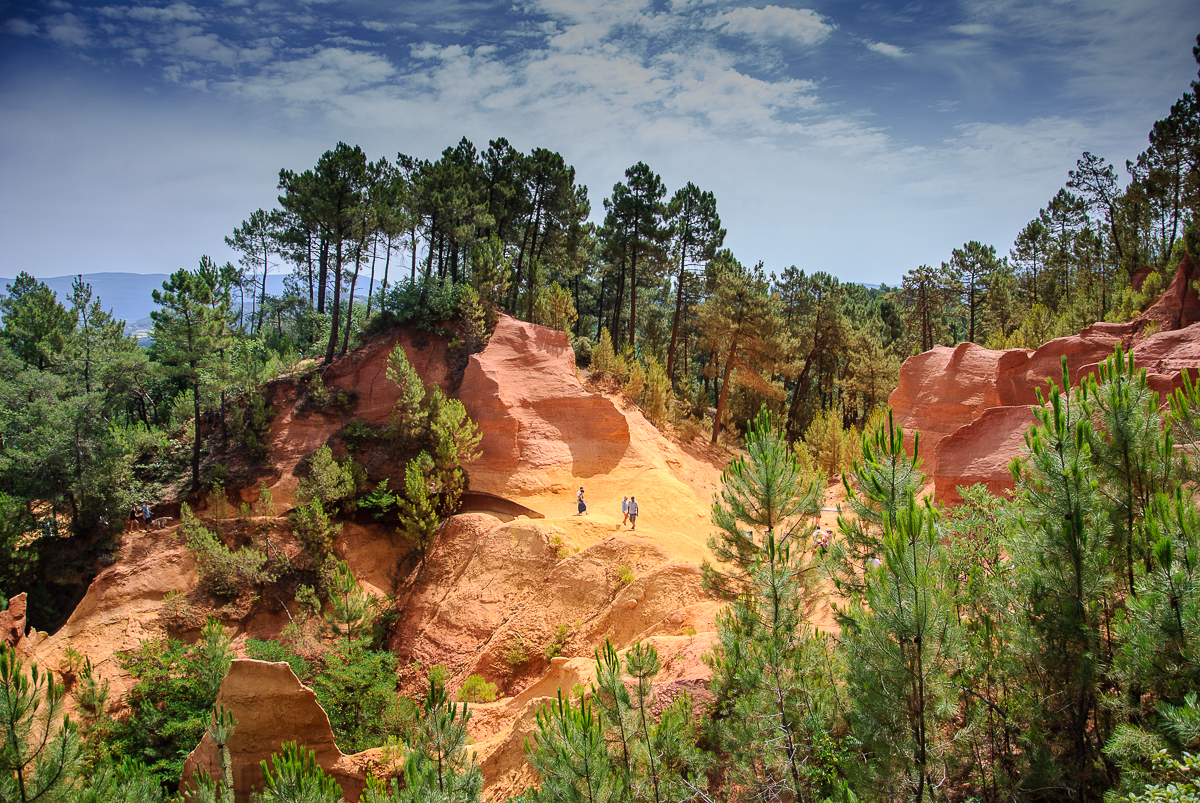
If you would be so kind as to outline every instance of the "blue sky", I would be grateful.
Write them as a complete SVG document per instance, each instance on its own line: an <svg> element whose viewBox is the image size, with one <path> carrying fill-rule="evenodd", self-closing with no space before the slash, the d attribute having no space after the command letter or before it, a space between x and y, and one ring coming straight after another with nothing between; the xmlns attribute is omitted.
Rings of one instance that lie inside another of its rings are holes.
<svg viewBox="0 0 1200 803"><path fill-rule="evenodd" d="M641 159L661 174L671 192L688 181L715 192L731 248L743 262L831 271L845 280L892 283L917 264L940 262L965 241L978 238L1006 253L1017 232L1062 185L1081 152L1087 149L1121 165L1145 147L1147 132L1197 76L1190 49L1200 28L1200 5L1193 0L962 0L950 2L786 2L747 4L699 0L517 0L511 3L372 0L329 2L0 2L0 276L27 269L38 277L103 271L164 272L195 264L202 253L230 259L222 239L256 208L274 205L279 168L304 169L340 140L362 145L371 158L403 152L430 159L465 134L480 147L502 135L523 151L542 146L560 152L589 188L594 217L624 169Z"/></svg>

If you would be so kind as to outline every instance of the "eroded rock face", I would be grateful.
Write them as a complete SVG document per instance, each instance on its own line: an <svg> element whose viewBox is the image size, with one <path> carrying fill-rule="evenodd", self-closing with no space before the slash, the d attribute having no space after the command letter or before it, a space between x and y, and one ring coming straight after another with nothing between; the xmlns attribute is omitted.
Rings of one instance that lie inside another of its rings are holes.
<svg viewBox="0 0 1200 803"><path fill-rule="evenodd" d="M1009 464L1024 446L1023 432L1035 421L1029 407L1038 403L1036 391L1061 382L1063 357L1067 360L1070 384L1075 387L1119 346L1132 351L1137 367L1147 369L1149 384L1163 400L1182 384L1180 370L1200 371L1200 302L1190 284L1196 272L1189 259L1183 259L1169 288L1154 306L1137 319L1124 324L1098 323L1073 336L1057 338L1034 350L990 350L967 342L952 348L940 346L904 361L898 387L888 399L894 410L896 423L910 433L920 430L919 456L939 502L954 503L962 500L955 487L983 482L996 494L1013 489ZM1145 336L1151 323L1165 330Z"/></svg>
<svg viewBox="0 0 1200 803"><path fill-rule="evenodd" d="M235 799L239 803L247 803L253 791L261 792L263 785L261 762L277 752L285 741L297 741L315 752L317 761L341 786L347 801L356 801L365 785L365 775L353 758L345 755L336 746L328 717L317 701L313 691L300 683L287 663L239 659L234 661L221 686L216 703L233 714L238 723L227 745L231 761ZM193 778L199 769L206 770L213 779L221 777L217 747L207 734L186 760L181 789L193 789Z"/></svg>
<svg viewBox="0 0 1200 803"><path fill-rule="evenodd" d="M935 498L943 503L954 504L962 500L957 486L969 486L982 483L994 494L1001 495L1014 488L1009 465L1013 457L1019 455L1024 444L1024 433L1034 423L1033 408L1028 405L1015 406L1000 406L987 409L974 421L960 428L943 439L936 447L938 471L933 477Z"/></svg>
<svg viewBox="0 0 1200 803"><path fill-rule="evenodd" d="M559 486L568 487L574 480L608 472L620 461L631 440L627 418L604 396L585 392L576 377L574 355L565 333L502 316L484 352L472 356L457 394L482 433L481 450L483 456L468 466L472 489L498 494L535 492Z"/></svg>
<svg viewBox="0 0 1200 803"><path fill-rule="evenodd" d="M27 594L23 592L11 598L6 609L0 613L0 641L11 647L17 647L21 641L25 638L27 627L26 613L27 609Z"/></svg>
<svg viewBox="0 0 1200 803"><path fill-rule="evenodd" d="M387 358L397 344L402 345L408 359L429 386L437 386L447 391L449 379L446 361L446 345L444 339L424 333L406 330L389 336L379 338L337 360L323 371L323 381L330 394L344 393L352 398L352 413L333 402L327 410L312 409L309 405L298 404L301 392L292 381L274 385L272 402L282 413L272 420L270 432L271 462L275 467L275 475L266 481L278 506L287 507L295 503L295 491L299 481L297 469L301 462L323 445L353 417L375 425L388 421L398 396L396 386L386 378ZM403 476L401 466L396 478Z"/></svg>

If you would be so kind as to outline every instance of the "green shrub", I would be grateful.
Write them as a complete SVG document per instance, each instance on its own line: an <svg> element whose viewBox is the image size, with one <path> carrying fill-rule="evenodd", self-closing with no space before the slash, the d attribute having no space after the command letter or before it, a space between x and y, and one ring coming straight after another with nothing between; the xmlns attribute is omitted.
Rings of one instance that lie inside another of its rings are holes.
<svg viewBox="0 0 1200 803"><path fill-rule="evenodd" d="M372 426L364 420L356 418L346 424L341 431L340 435L350 449L359 449L367 442L376 439L378 435Z"/></svg>
<svg viewBox="0 0 1200 803"><path fill-rule="evenodd" d="M640 407L648 420L656 427L663 428L668 421L672 402L672 393L671 384L663 367L653 355L649 355L646 360L644 385L642 391Z"/></svg>
<svg viewBox="0 0 1200 803"><path fill-rule="evenodd" d="M309 391L313 406L321 410L326 409L330 403L330 396L320 373L314 373L309 384Z"/></svg>
<svg viewBox="0 0 1200 803"><path fill-rule="evenodd" d="M618 570L617 590L631 584L635 580L635 575L629 567L622 566Z"/></svg>
<svg viewBox="0 0 1200 803"><path fill-rule="evenodd" d="M566 624L560 624L546 648L544 653L547 661L549 661L561 654L571 634L572 628Z"/></svg>
<svg viewBox="0 0 1200 803"><path fill-rule="evenodd" d="M558 560L562 560L572 554L570 549L564 542L561 536L555 535L550 538L551 546Z"/></svg>
<svg viewBox="0 0 1200 803"><path fill-rule="evenodd" d="M440 663L431 666L427 674L427 685L436 686L444 687L449 673L445 664Z"/></svg>
<svg viewBox="0 0 1200 803"><path fill-rule="evenodd" d="M591 369L593 374L601 378L614 379L623 383L628 373L628 367L624 359L616 354L609 331L605 327L601 332L600 339L592 353L591 360Z"/></svg>
<svg viewBox="0 0 1200 803"><path fill-rule="evenodd" d="M458 700L475 703L493 702L496 698L497 690L496 684L487 682L481 675L473 674L466 679L458 695Z"/></svg>
<svg viewBox="0 0 1200 803"><path fill-rule="evenodd" d="M274 579L272 574L265 569L267 557L264 553L249 547L234 551L228 548L214 532L202 526L192 514L190 508L185 504L182 509L182 530L187 544L196 559L201 585L212 594L223 597L237 596L244 583L265 583Z"/></svg>
<svg viewBox="0 0 1200 803"><path fill-rule="evenodd" d="M622 387L622 394L628 402L636 404L640 401L646 382L646 371L631 354L625 364L627 366L625 378Z"/></svg>
<svg viewBox="0 0 1200 803"><path fill-rule="evenodd" d="M274 501L273 494L265 482L260 482L259 495L258 499L255 505L259 515L274 517L276 514L276 509Z"/></svg>
<svg viewBox="0 0 1200 803"><path fill-rule="evenodd" d="M241 440L252 458L262 461L270 452L269 437L271 421L278 411L267 403L262 392L252 392L244 416L244 425L241 429Z"/></svg>
<svg viewBox="0 0 1200 803"><path fill-rule="evenodd" d="M218 622L210 619L196 644L190 647L173 638L148 640L131 651L117 654L118 663L135 682L125 699L129 715L112 723L108 743L113 755L138 756L166 787L177 789L185 759L206 730L219 687L233 659L233 650L228 636Z"/></svg>
<svg viewBox="0 0 1200 803"><path fill-rule="evenodd" d="M572 342L577 367L589 367L592 362L592 358L595 346L592 340L586 336L581 336L574 339Z"/></svg>
<svg viewBox="0 0 1200 803"><path fill-rule="evenodd" d="M311 678L312 668L308 660L294 652L288 645L275 641L251 639L246 640L246 652L248 657L252 659L271 662L287 662L296 676L302 682L308 682Z"/></svg>
<svg viewBox="0 0 1200 803"><path fill-rule="evenodd" d="M311 457L309 474L300 480L297 489L297 497L306 502L315 501L327 506L337 503L352 496L356 490L353 472L346 466L337 462L328 446L323 445L316 450Z"/></svg>
<svg viewBox="0 0 1200 803"><path fill-rule="evenodd" d="M390 736L404 736L414 723L415 709L412 702L399 696L396 687L396 658L391 652L369 650L364 640L347 642L343 641L326 655L326 669L311 682L318 701L328 714L337 745L344 753L353 753L383 745Z"/></svg>
<svg viewBox="0 0 1200 803"><path fill-rule="evenodd" d="M518 634L502 652L502 658L509 667L514 669L526 663L529 658L528 652L523 640Z"/></svg>

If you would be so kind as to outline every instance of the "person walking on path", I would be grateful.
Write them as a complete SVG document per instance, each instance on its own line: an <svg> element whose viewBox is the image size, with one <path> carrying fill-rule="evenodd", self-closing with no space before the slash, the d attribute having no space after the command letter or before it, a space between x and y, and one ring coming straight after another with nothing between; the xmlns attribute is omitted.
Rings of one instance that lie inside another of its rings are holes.
<svg viewBox="0 0 1200 803"><path fill-rule="evenodd" d="M584 489L581 485L577 496L578 504L578 510L577 515L582 515L586 514L586 503L584 497Z"/></svg>
<svg viewBox="0 0 1200 803"><path fill-rule="evenodd" d="M636 522L638 514L638 506L635 496L631 496L628 505L628 515L631 525L631 530L636 530Z"/></svg>
<svg viewBox="0 0 1200 803"><path fill-rule="evenodd" d="M629 515L629 497L625 496L622 502L622 508L623 518L622 527L628 523Z"/></svg>
<svg viewBox="0 0 1200 803"><path fill-rule="evenodd" d="M145 529L150 530L152 520L148 500L143 500L142 505L142 513Z"/></svg>
<svg viewBox="0 0 1200 803"><path fill-rule="evenodd" d="M129 514L129 524L131 529L136 531L141 529L139 520L140 516L136 501L131 506Z"/></svg>

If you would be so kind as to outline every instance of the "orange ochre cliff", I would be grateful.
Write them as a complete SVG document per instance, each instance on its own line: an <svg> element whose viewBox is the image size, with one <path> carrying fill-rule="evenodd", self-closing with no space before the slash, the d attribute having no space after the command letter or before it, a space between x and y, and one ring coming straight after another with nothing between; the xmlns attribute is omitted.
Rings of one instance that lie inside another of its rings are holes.
<svg viewBox="0 0 1200 803"><path fill-rule="evenodd" d="M1125 324L1098 323L1077 334L1052 340L1036 349L990 350L969 342L950 347L939 346L904 361L898 387L889 398L897 424L906 430L906 437L919 430L919 457L938 501L951 504L962 500L957 488L981 483L997 494L1009 493L1014 486L1009 465L1024 446L1024 433L1035 421L1032 410L1038 403L1037 388L1045 395L1048 382L1062 383L1062 359L1066 357L1072 388L1094 372L1118 345L1134 356L1136 366L1147 370L1149 383L1166 405L1168 395L1182 384L1181 370L1189 370L1194 379L1200 371L1200 300L1193 285L1200 274L1186 255L1166 291L1148 311Z"/></svg>
<svg viewBox="0 0 1200 803"><path fill-rule="evenodd" d="M608 638L619 651L640 640L655 644L664 665L655 685L663 701L687 690L703 700L710 671L700 660L711 644L718 605L701 591L699 563L708 555L709 511L721 474L703 450L666 439L634 407L581 385L566 334L504 316L483 351L472 356L457 381L447 367L445 340L409 330L374 340L325 369L324 386L353 400L349 409L307 410L297 382L276 382L272 388L271 472L265 476L280 516L264 523L280 532L278 548L288 551L286 518L307 458L355 417L377 425L389 419L398 392L386 376L386 358L398 342L426 382L461 400L482 434L481 457L466 466L470 487L461 512L445 522L421 569L416 568L408 542L391 527L362 518L345 522L333 549L349 564L365 590L379 597L394 596L398 617L389 645L399 658L405 692L419 693L420 676L404 668L444 664L452 691L473 673L499 685L498 701L471 705L471 747L485 771L485 800L503 799L535 781L523 751L541 705L594 678L594 651ZM201 617L186 621L163 604L169 592L204 609L195 563L175 524L161 531L125 533L117 562L100 572L65 626L51 636L26 631L21 598L4 614L6 640L43 666L57 666L69 647L90 657L99 674L111 682L110 709L118 711L132 683L114 656L164 632L195 641ZM380 749L344 756L336 745L326 714L286 664L236 659L220 689L218 701L239 720L230 744L236 799L245 802L262 781L259 763L287 740L307 744L342 785L348 801L357 801L367 774L393 758ZM244 654L246 640L277 638L297 605L266 593L259 598L210 607ZM206 736L186 763L185 785L199 767L218 773L216 749ZM621 500L626 494L636 495L641 509L636 532L622 525ZM545 659L546 647L565 623L570 634L558 657ZM516 644L530 656L515 668L504 656ZM575 516L578 487L585 487L588 515ZM257 481L240 498L257 498ZM390 467L371 466L372 476Z"/></svg>

